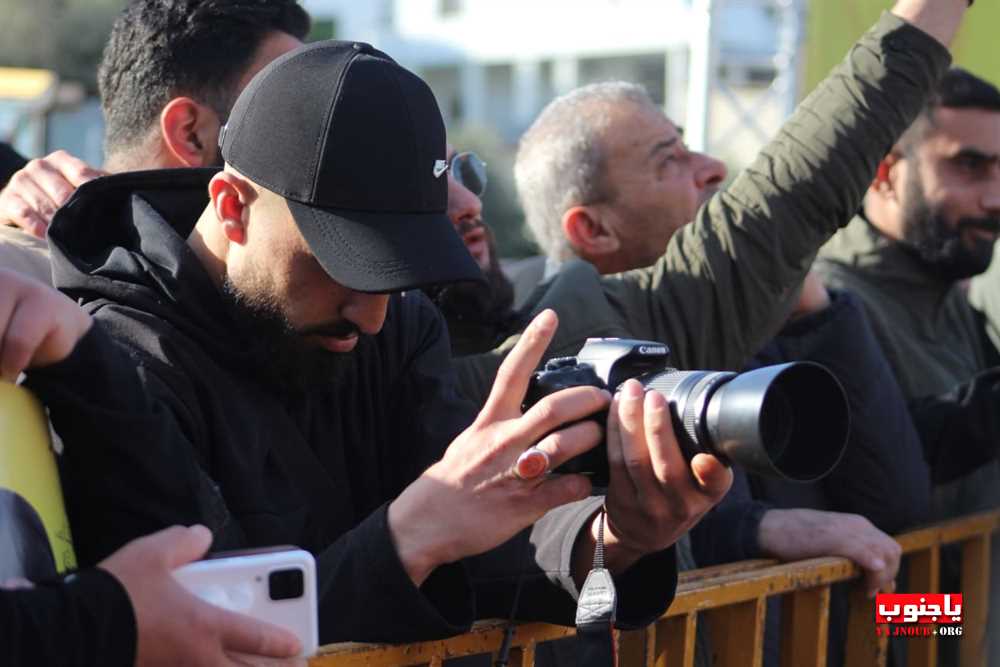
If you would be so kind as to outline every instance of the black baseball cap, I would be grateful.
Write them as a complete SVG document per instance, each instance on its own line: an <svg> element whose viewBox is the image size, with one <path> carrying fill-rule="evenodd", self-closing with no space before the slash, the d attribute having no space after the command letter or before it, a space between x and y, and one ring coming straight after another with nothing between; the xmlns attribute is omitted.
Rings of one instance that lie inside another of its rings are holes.
<svg viewBox="0 0 1000 667"><path fill-rule="evenodd" d="M368 292L391 292L459 281L483 280L482 273L454 229L446 213L448 196L445 128L435 98L425 82L370 45L357 42L325 41L313 43L281 56L259 72L239 96L219 139L223 160L253 182L285 198L295 222L316 258L333 279L348 288Z"/></svg>

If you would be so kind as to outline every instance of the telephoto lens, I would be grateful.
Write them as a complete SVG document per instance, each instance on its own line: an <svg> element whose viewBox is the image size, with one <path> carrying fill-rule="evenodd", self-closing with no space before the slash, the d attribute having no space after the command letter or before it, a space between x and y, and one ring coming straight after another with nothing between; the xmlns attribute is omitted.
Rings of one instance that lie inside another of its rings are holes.
<svg viewBox="0 0 1000 667"><path fill-rule="evenodd" d="M576 357L555 358L533 376L524 403L525 410L545 396L571 386L590 385L614 391L626 380L634 377L648 390L660 391L668 401L678 442L688 460L698 453L711 453L727 465L737 463L752 473L802 482L818 481L835 467L846 449L850 420L847 398L836 377L822 365L810 362L795 362L765 367L744 373L709 371L681 371L668 367L669 349L662 343L627 339L601 338L589 339ZM608 485L606 442L597 447L565 464L554 472L589 474L595 487ZM607 412L593 416L603 425Z"/></svg>
<svg viewBox="0 0 1000 667"><path fill-rule="evenodd" d="M846 447L850 419L847 399L839 382L824 366L810 362L794 362L766 367L740 374L722 372L670 370L641 377L639 381L648 389L660 391L669 401L679 442L689 458L699 452L713 454L726 463L738 463L749 472L803 482L817 481L836 467Z"/></svg>

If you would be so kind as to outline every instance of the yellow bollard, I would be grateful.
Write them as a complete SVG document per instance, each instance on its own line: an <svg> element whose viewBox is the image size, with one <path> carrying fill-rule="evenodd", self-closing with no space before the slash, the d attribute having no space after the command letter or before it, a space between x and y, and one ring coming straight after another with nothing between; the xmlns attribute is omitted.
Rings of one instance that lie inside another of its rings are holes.
<svg viewBox="0 0 1000 667"><path fill-rule="evenodd" d="M9 496L11 492L27 502L41 520L57 571L61 573L75 568L77 564L54 454L52 450L47 416L38 400L25 388L6 382L0 382L0 492ZM0 521L8 521L11 517L0 517Z"/></svg>

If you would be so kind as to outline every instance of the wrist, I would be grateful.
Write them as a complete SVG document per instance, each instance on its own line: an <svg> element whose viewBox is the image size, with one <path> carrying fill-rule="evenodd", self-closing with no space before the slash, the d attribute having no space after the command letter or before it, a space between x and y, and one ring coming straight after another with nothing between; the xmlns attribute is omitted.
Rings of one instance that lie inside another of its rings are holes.
<svg viewBox="0 0 1000 667"><path fill-rule="evenodd" d="M964 13L972 3L967 0L939 0L933 3L926 0L897 0L891 12L932 37L946 47L950 45L960 25Z"/></svg>
<svg viewBox="0 0 1000 667"><path fill-rule="evenodd" d="M606 568L616 574L626 570L647 554L645 550L622 539L614 529L612 523L604 513L599 513L591 520L591 538L596 546L601 521L605 521L604 532L604 548Z"/></svg>
<svg viewBox="0 0 1000 667"><path fill-rule="evenodd" d="M762 515L758 529L758 546L762 555L778 559L784 562L814 557L818 555L830 555L831 545L826 537L827 533L826 528L834 524L837 518L836 513L799 508L801 509L769 509Z"/></svg>
<svg viewBox="0 0 1000 667"><path fill-rule="evenodd" d="M774 540L776 534L780 536L780 527L782 510L778 509L772 509L763 513L757 526L756 540L757 544L757 550L760 556L776 558L780 558L781 554Z"/></svg>
<svg viewBox="0 0 1000 667"><path fill-rule="evenodd" d="M426 531L420 528L422 524L410 511L410 506L403 494L389 505L387 515L388 528L391 540L404 570L415 586L419 588L423 583L438 566L449 561L437 553L435 548L426 537Z"/></svg>

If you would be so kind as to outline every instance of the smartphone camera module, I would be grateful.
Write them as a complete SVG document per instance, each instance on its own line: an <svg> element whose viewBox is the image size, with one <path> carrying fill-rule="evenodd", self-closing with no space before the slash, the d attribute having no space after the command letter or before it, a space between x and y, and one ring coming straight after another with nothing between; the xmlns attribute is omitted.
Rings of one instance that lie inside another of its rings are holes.
<svg viewBox="0 0 1000 667"><path fill-rule="evenodd" d="M304 573L302 569L298 568L291 568L272 571L268 577L269 596L271 600L275 601L295 599L301 598L304 594Z"/></svg>

